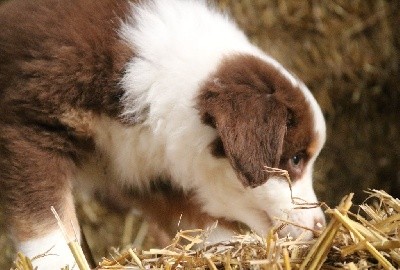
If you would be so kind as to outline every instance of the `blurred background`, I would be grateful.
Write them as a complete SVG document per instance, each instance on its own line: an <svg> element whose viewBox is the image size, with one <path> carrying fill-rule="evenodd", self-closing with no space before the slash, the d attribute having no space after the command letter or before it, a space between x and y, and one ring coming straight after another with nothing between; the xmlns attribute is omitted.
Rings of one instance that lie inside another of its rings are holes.
<svg viewBox="0 0 400 270"><path fill-rule="evenodd" d="M251 40L275 58L304 81L315 95L326 117L328 132L326 145L315 166L315 188L320 200L334 207L344 195L352 192L356 192L356 203L360 203L366 196L362 191L370 188L383 189L395 197L400 197L400 76L399 72L400 50L400 0L310 0L306 1L290 0L220 0L216 3L224 10L232 15ZM96 201L78 198L80 217L83 221L84 230L97 258L107 255L110 246L120 246L127 226L132 226L134 235L144 224L139 216L121 214L109 211ZM8 221L0 219L0 269L7 269L11 266L12 250L9 240L4 233L4 224ZM158 233L145 240L146 246L151 246Z"/></svg>

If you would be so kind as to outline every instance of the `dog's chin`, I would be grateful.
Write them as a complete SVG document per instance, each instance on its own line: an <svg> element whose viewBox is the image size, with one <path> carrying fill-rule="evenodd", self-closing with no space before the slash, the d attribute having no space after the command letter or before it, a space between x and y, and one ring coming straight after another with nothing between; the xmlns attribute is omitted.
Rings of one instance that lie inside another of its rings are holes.
<svg viewBox="0 0 400 270"><path fill-rule="evenodd" d="M277 231L279 237L282 238L289 237L294 239L309 240L314 238L314 231L305 227L304 228L295 226L295 225L286 224L282 224L283 228Z"/></svg>
<svg viewBox="0 0 400 270"><path fill-rule="evenodd" d="M282 238L287 237L294 239L309 240L314 238L316 234L316 224L310 223L310 220L304 220L295 215L285 218L282 221L277 219L274 220L274 227L277 228L277 232L278 236ZM284 220L287 220L287 222L283 221ZM323 226L323 224L320 225Z"/></svg>
<svg viewBox="0 0 400 270"><path fill-rule="evenodd" d="M250 230L263 237L272 231L273 233L277 233L280 238L291 237L289 238L296 239L309 240L314 238L315 231L307 225L303 224L300 222L293 221L292 220L293 224L285 223L284 221L280 221L278 218L270 216L268 212L260 210L259 212L260 214L257 219L259 222L252 224L246 223L249 229Z"/></svg>

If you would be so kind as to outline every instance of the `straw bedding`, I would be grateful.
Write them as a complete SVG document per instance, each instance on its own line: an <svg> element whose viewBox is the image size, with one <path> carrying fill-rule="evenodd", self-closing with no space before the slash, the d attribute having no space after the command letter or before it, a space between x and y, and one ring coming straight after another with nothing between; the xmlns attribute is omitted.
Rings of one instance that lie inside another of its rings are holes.
<svg viewBox="0 0 400 270"><path fill-rule="evenodd" d="M223 242L211 245L207 245L207 236L213 227L206 230L188 230L178 232L170 245L162 249L137 250L130 248L122 252L115 250L109 258L103 258L97 269L213 269L298 269L302 270L329 269L398 269L400 265L400 241L398 229L400 225L400 199L395 199L384 191L370 190L368 199L354 212L350 211L354 194L350 194L342 199L341 203L334 209L327 207L326 212L331 218L327 226L322 230L317 238L312 240L303 240L301 234L296 240L290 237L278 238L277 231L283 227L273 229L265 236L260 236L250 232L233 237L230 241ZM76 256L80 270L85 270L89 269L82 253L71 243L71 250ZM21 254L16 264L18 270L31 270L30 261Z"/></svg>
<svg viewBox="0 0 400 270"><path fill-rule="evenodd" d="M400 225L400 200L394 198L383 191L373 190L368 191L369 198L359 208L356 213L349 211L352 204L353 193L345 197L335 209L327 208L326 213L332 218L316 240L304 241L301 236L296 239L290 237L278 238L276 232L280 228L276 228L266 236L261 236L250 233L234 237L231 241L207 246L206 244L207 231L195 230L178 232L171 245L163 249L153 249L137 252L131 249L112 259L104 259L100 264L100 269L115 269L122 265L132 268L120 268L125 269L161 268L173 269L293 269L398 269L400 265L400 241L398 229ZM190 250L194 245L198 245L196 250Z"/></svg>

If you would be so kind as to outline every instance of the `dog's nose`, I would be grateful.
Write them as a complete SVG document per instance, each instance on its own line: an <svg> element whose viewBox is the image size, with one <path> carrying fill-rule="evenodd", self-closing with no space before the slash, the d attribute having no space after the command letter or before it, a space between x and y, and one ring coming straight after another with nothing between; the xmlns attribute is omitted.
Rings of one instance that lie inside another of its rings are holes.
<svg viewBox="0 0 400 270"><path fill-rule="evenodd" d="M325 218L319 217L320 218L315 218L314 221L314 228L315 234L314 232L314 237L318 237L320 233L326 225L326 223Z"/></svg>

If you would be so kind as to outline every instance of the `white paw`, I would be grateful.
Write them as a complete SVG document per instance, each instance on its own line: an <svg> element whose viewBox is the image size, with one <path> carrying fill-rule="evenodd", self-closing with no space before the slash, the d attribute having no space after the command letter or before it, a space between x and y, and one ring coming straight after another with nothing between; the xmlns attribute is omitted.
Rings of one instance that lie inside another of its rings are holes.
<svg viewBox="0 0 400 270"><path fill-rule="evenodd" d="M38 270L53 270L64 269L67 265L69 268L67 269L77 269L75 261L72 257L67 255L67 256L61 254L54 255L56 254L51 254L51 252L49 252L49 254L43 256L35 257L32 261L33 268L37 267Z"/></svg>
<svg viewBox="0 0 400 270"><path fill-rule="evenodd" d="M33 239L20 243L18 246L19 251L32 260L33 268L37 267L38 270L57 270L69 266L69 269L77 269L75 261L71 252L63 236L60 231L56 231L52 233L40 238Z"/></svg>
<svg viewBox="0 0 400 270"><path fill-rule="evenodd" d="M217 225L217 227L215 223L211 225L210 226L210 233L206 239L206 243L209 244L213 244L217 243L231 240L234 235L234 233L232 230L222 227L224 226Z"/></svg>

